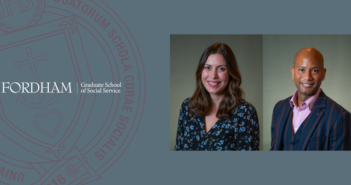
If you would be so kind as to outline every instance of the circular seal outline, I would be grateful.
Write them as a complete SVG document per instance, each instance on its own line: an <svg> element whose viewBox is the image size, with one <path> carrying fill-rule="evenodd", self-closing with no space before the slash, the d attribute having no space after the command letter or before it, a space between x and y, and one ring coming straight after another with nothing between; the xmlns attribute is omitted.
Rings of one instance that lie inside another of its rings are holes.
<svg viewBox="0 0 351 185"><path fill-rule="evenodd" d="M140 124L144 108L146 95L146 79L144 66L140 51L135 40L135 39L131 33L131 32L125 23L120 17L107 3L102 0L100 0L106 7L110 9L110 11L114 13L123 24L123 25L128 32L127 32L131 38L135 46L133 48L133 45L125 31L115 18L114 16L110 14L107 10L100 5L93 1L90 1L107 13L119 27L123 33L129 44L133 52L134 57L136 61L135 63L137 67L138 72L139 84L139 99L137 107L136 115L133 121L132 127L129 131L126 137L118 150L102 165L97 169L96 168L96 172L98 171L113 160L114 160L109 166L100 173L97 173L100 175L106 172L109 168L113 166L123 154L126 150L133 139ZM144 88L143 90L144 92L144 97L142 101L142 105L139 120L136 120L136 117L138 116L138 112L140 107L141 91L142 81L140 73L139 65L137 59L137 54L140 59L140 63L142 68ZM125 143L126 140L130 137L129 135L133 127L134 127L135 121L137 121L137 124L135 130L128 143L126 144ZM48 7L59 9L73 14L78 17L79 17L83 20L85 20L84 18L65 9L60 8L51 6ZM125 147L119 156L116 157L116 153L125 145L126 145ZM83 155L85 155L97 145L95 144L90 150ZM136 53L136 52L134 48L135 47L136 47L138 53ZM101 140L102 138L98 139Z"/></svg>
<svg viewBox="0 0 351 185"><path fill-rule="evenodd" d="M25 29L29 27L35 26L40 20L42 17L44 13L43 8L40 7L45 7L45 0L37 0L34 6L35 6L35 10L33 15L31 17L29 21L21 27L13 27L9 24L5 23L0 17L0 30L5 32L7 33L11 33L17 31L19 31Z"/></svg>
<svg viewBox="0 0 351 185"><path fill-rule="evenodd" d="M145 71L142 58L138 47L134 38L131 33L129 29L124 22L112 8L104 2L100 1L101 2L113 12L119 19L123 24L132 38L139 54L140 60L141 63L144 76L144 97L143 104L140 115L140 118L133 134L133 135L128 143L125 147L121 154L110 166L106 168L103 172L99 173L99 175L103 174L106 171L120 158L128 147L134 137L137 130L139 126L142 116L145 102L146 94L146 86ZM120 28L128 42L133 52L134 58L136 59L136 63L138 72L139 84L139 99L137 107L136 116L138 115L139 107L140 103L141 89L141 82L139 65L138 65L136 53L134 50L133 46L130 41L127 35L122 27L111 14L107 12L104 8L95 2L91 1L93 3L99 7L109 15ZM123 145L125 145L125 141L127 140L130 133L132 129L130 129L126 137L120 147L113 155L113 156L100 167L95 171L99 170L112 160L111 159L115 157L116 154ZM49 7L57 9L73 14L78 17L90 24L89 22L79 15L75 14L72 12L65 9L60 8L51 6L47 6ZM85 155L97 145L97 142L93 147L83 154L84 155ZM135 119L135 117L133 122L132 127L134 127ZM99 140L103 139L104 138L100 138ZM85 145L84 148L86 147Z"/></svg>
<svg viewBox="0 0 351 185"><path fill-rule="evenodd" d="M125 23L113 9L101 0L99 1L109 8L113 13L110 14L106 9L96 3L95 1L90 1L94 3L107 13L114 22L119 26L128 42L133 53L138 74L139 86L139 95L137 105L137 109L135 113L136 114L134 118L132 126L123 142L120 147L123 151L117 156L119 149L98 169L95 171L97 171L104 166L107 165L103 171L98 175L100 175L107 171L111 166L115 164L118 160L124 153L133 139L141 122L142 116L144 110L146 94L146 81L145 70L141 54L134 37ZM121 25L117 22L122 22L122 27ZM133 135L129 135L131 131ZM143 105L140 107L140 103ZM133 132L132 129L136 129ZM140 112L138 111L141 107ZM138 65L140 61L140 66ZM142 72L143 74L139 73ZM135 125L133 124L138 123ZM124 142L127 141L127 143ZM116 116L116 111L115 114Z"/></svg>
<svg viewBox="0 0 351 185"><path fill-rule="evenodd" d="M144 86L144 96L139 120L136 126L136 128L130 140L127 144L125 148L122 152L113 163L102 172L98 175L100 175L106 172L110 167L114 165L127 149L134 137L137 131L141 121L144 109L146 96L146 79L144 66L142 57L138 46L131 32L125 23L115 11L108 5L102 0L99 1L109 8L118 18L123 24L128 31L132 39L139 54L141 66L142 66L143 77L144 81L143 80ZM130 45L136 60L136 58L134 49L132 46L128 37L122 28L111 14L106 11L105 9L98 5L98 6L106 12L115 22L121 29L126 37ZM139 80L139 92L141 91L141 83L139 67L138 62L136 62L137 68L139 75L138 74ZM110 160L114 158L118 150L117 150L113 156L104 164L101 166L105 166ZM139 110L140 100L140 94L142 93L139 93L139 99L137 106ZM127 137L129 136L131 129L130 129L127 135ZM136 123L134 119L133 124ZM127 138L123 142L122 146L123 145L125 141ZM138 110L137 110L136 115L137 117L137 114ZM98 3L92 2L96 4Z"/></svg>

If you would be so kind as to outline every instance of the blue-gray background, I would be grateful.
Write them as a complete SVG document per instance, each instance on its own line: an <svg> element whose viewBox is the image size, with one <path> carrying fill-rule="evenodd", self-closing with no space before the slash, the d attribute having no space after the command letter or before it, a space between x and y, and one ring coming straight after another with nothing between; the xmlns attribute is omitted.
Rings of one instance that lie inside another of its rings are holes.
<svg viewBox="0 0 351 185"><path fill-rule="evenodd" d="M106 0L126 24L137 42L144 62L147 86L144 113L138 130L133 140L121 158L107 171L103 174L101 179L91 184L219 184L310 184L345 184L349 183L350 152L206 152L169 152L169 145L170 89L169 85L170 79L170 34L351 34L350 20L351 16L350 8L351 2L343 1L283 1L206 1L124 1Z"/></svg>
<svg viewBox="0 0 351 185"><path fill-rule="evenodd" d="M166 1L116 2L114 8L130 29L139 47L144 61L147 84L147 92L145 109L141 124L133 141L121 159L103 175L103 182L111 182L131 184L149 183L160 184L255 184L344 184L349 182L350 152L247 152L243 153L231 152L190 152L182 153L169 151L169 104L170 38L170 34L351 34L350 11L351 2L343 1L253 1Z"/></svg>
<svg viewBox="0 0 351 185"><path fill-rule="evenodd" d="M138 130L132 142L120 160L102 176L101 184L142 184L147 183L160 184L279 184L344 184L349 182L350 152L247 152L243 153L231 152L169 152L169 134L170 126L169 122L170 66L170 34L351 34L350 11L351 2L343 1L250 1L208 1L140 1L136 2L118 1L109 3L127 25L134 37L139 47L144 62L147 85L147 91L144 113Z"/></svg>

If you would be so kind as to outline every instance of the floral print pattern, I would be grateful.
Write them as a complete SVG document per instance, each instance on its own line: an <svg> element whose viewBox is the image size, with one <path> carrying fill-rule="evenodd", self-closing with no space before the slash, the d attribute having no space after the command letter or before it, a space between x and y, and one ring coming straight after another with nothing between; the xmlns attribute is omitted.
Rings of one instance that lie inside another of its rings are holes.
<svg viewBox="0 0 351 185"><path fill-rule="evenodd" d="M216 151L227 151L231 150L240 151L246 151L259 150L259 124L255 108L249 103L244 101L239 104L230 118L221 118L216 123L207 133L205 133L204 116L198 116L190 115L188 111L188 102L190 98L187 98L181 106L177 132L176 143L174 150L179 151L199 150Z"/></svg>

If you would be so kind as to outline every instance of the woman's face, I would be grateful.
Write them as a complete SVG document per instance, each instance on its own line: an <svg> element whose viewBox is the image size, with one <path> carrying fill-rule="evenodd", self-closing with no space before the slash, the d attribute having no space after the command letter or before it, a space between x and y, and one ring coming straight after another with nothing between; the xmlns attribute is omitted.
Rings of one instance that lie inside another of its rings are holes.
<svg viewBox="0 0 351 185"><path fill-rule="evenodd" d="M221 54L211 54L207 59L201 76L202 82L204 86L211 96L211 97L223 95L229 80L229 75L227 71L227 69L226 62L224 58Z"/></svg>

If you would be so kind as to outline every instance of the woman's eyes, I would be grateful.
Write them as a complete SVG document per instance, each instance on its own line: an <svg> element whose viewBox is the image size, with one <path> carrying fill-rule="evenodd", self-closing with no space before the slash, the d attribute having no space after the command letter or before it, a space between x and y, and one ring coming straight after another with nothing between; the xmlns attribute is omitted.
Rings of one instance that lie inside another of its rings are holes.
<svg viewBox="0 0 351 185"><path fill-rule="evenodd" d="M217 69L220 71L225 71L226 69L227 68L221 67ZM212 68L209 66L205 66L204 69L209 70Z"/></svg>

